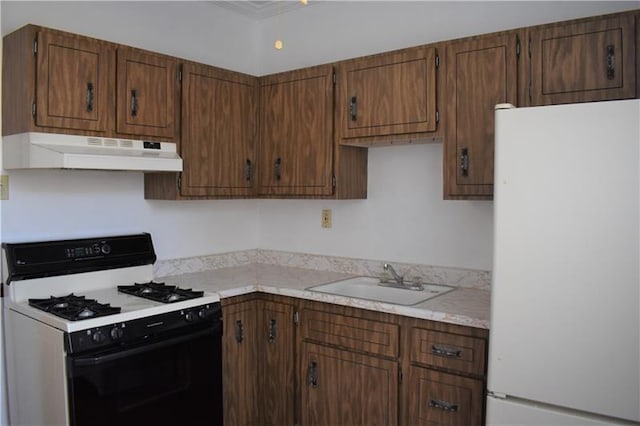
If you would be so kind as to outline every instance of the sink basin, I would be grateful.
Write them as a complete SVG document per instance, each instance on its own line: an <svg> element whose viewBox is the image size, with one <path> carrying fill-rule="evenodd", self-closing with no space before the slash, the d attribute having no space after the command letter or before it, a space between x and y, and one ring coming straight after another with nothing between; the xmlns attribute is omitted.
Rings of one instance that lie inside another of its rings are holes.
<svg viewBox="0 0 640 426"><path fill-rule="evenodd" d="M380 286L378 278L370 277L356 277L348 279L320 285L307 288L307 290L343 296L363 299L408 306L415 305L455 289L449 286L432 284L424 284L424 290L419 291L399 288Z"/></svg>

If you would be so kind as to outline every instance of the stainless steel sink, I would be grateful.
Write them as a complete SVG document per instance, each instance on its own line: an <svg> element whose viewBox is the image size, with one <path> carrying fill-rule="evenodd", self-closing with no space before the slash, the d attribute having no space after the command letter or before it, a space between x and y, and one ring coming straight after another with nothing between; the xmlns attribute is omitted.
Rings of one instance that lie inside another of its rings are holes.
<svg viewBox="0 0 640 426"><path fill-rule="evenodd" d="M393 304L408 306L415 305L455 289L449 286L432 284L423 284L424 289L420 291L394 287L381 286L378 278L362 276L320 285L307 288L307 290L343 296L376 301Z"/></svg>

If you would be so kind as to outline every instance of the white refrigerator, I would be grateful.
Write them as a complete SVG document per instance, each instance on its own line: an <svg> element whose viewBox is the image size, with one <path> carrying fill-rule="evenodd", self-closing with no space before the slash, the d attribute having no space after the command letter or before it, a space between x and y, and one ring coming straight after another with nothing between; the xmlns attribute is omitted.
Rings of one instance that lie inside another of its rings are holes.
<svg viewBox="0 0 640 426"><path fill-rule="evenodd" d="M494 196L494 249L488 379L487 426L640 425L640 99L526 108L496 107L496 130Z"/></svg>

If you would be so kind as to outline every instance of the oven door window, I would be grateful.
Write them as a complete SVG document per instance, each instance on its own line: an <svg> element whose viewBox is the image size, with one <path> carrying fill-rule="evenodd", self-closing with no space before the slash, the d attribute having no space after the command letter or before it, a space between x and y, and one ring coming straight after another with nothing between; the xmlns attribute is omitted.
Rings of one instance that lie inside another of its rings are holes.
<svg viewBox="0 0 640 426"><path fill-rule="evenodd" d="M124 348L107 353L73 356L68 357L69 398L71 426L152 425L156 426L197 425L222 425L221 384L221 358L220 335L210 330L201 331L190 335L183 335L156 341L141 346Z"/></svg>

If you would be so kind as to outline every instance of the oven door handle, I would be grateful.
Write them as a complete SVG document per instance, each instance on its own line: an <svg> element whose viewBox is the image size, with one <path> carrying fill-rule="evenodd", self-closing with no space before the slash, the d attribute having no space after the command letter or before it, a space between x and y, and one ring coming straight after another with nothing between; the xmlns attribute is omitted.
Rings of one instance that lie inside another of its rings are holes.
<svg viewBox="0 0 640 426"><path fill-rule="evenodd" d="M217 327L203 330L186 335L180 336L165 340L161 340L150 344L146 344L129 349L121 350L103 355L99 356L87 356L87 355L75 357L71 356L70 360L72 367L77 367L96 366L128 357L137 355L163 348L172 346L181 343L212 335L213 338L219 331Z"/></svg>

